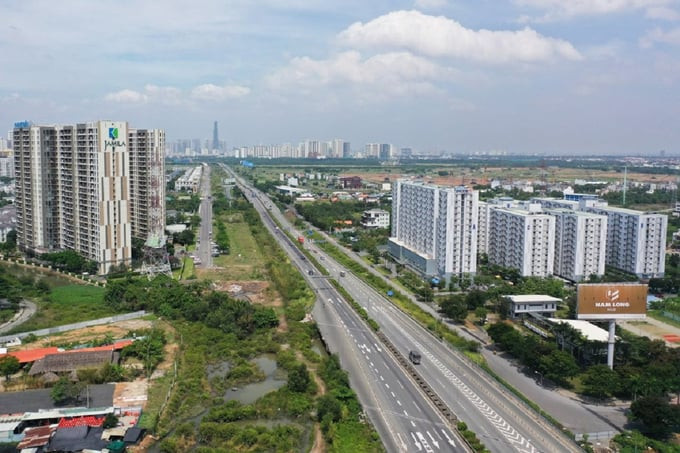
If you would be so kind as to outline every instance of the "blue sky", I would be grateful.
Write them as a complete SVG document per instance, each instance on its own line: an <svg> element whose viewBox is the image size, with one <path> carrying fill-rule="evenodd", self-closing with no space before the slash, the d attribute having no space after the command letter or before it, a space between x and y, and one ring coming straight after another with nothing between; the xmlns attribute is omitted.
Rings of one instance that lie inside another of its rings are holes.
<svg viewBox="0 0 680 453"><path fill-rule="evenodd" d="M214 119L220 122L220 135L231 146L344 138L359 150L366 142L387 142L421 151L541 153L548 154L655 154L680 155L680 0L426 0L396 1L374 0L204 0L182 1L5 0L0 3L0 128L8 131L15 121L27 119L39 123L63 123L101 119L123 119L138 127L164 127L169 138L210 138Z"/></svg>

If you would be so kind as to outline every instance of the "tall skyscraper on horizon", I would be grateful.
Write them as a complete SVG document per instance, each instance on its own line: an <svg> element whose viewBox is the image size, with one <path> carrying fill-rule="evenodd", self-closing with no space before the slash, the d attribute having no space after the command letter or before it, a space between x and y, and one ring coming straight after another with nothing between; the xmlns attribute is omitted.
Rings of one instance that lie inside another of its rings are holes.
<svg viewBox="0 0 680 453"><path fill-rule="evenodd" d="M214 121L213 134L213 138L212 149L215 150L220 150L219 136L218 131L218 121Z"/></svg>
<svg viewBox="0 0 680 453"><path fill-rule="evenodd" d="M99 264L98 273L107 274L112 265L131 264L132 236L146 240L149 233L160 225L164 226L164 162L163 155L165 136L163 131L129 129L127 122L107 120L67 125L36 125L26 122L16 123L14 129L17 220L17 242L20 249L30 253L43 253L62 250L73 250Z"/></svg>

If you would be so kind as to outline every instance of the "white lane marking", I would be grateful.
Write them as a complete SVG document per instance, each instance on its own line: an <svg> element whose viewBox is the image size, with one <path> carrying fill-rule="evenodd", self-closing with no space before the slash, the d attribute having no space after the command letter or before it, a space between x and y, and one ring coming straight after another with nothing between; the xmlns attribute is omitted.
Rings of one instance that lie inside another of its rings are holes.
<svg viewBox="0 0 680 453"><path fill-rule="evenodd" d="M395 396L394 392L390 392L393 398L396 398L396 394Z"/></svg>
<svg viewBox="0 0 680 453"><path fill-rule="evenodd" d="M429 359L444 375L449 381L455 385L458 389L484 416L509 442L517 450L521 452L533 453L537 452L536 448L512 426L497 413L482 399L453 373L440 361L421 344L407 333L403 331L403 335Z"/></svg>
<svg viewBox="0 0 680 453"><path fill-rule="evenodd" d="M397 404L400 406L402 406L401 402L398 400L397 399Z"/></svg>
<svg viewBox="0 0 680 453"><path fill-rule="evenodd" d="M390 389L389 384L385 383L386 388L388 388L389 390L389 387Z"/></svg>
<svg viewBox="0 0 680 453"><path fill-rule="evenodd" d="M439 444L435 439L430 433L431 432L427 431L426 432L428 436L431 440L432 444L436 447L435 448L439 449Z"/></svg>
<svg viewBox="0 0 680 453"><path fill-rule="evenodd" d="M411 423L414 428L416 427L416 425L412 419L411 422Z"/></svg>
<svg viewBox="0 0 680 453"><path fill-rule="evenodd" d="M407 451L407 447L408 447L406 443L405 443L401 437L400 433L397 433L397 436L399 440L400 444L401 447L403 451Z"/></svg>
<svg viewBox="0 0 680 453"><path fill-rule="evenodd" d="M424 436L419 432L417 432L417 436L421 444L424 448L427 453L433 453L434 451L430 446Z"/></svg>
<svg viewBox="0 0 680 453"><path fill-rule="evenodd" d="M411 433L410 433L412 437L416 447L417 447L418 451L422 451L422 448L416 437L412 431Z"/></svg>
<svg viewBox="0 0 680 453"><path fill-rule="evenodd" d="M442 428L441 430L444 435L446 438L448 442L451 446L455 446L455 445L454 441L450 438L444 429Z"/></svg>

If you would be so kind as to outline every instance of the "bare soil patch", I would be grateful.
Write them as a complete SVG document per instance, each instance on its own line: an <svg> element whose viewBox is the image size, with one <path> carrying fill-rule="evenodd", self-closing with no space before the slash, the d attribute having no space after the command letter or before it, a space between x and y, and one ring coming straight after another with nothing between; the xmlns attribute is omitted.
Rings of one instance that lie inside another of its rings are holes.
<svg viewBox="0 0 680 453"><path fill-rule="evenodd" d="M15 350L22 350L33 349L51 346L56 343L60 344L65 343L86 343L95 339L99 339L109 334L115 339L124 337L128 331L152 327L152 321L139 319L121 321L105 325L95 326L75 330L63 333L41 337L35 342L19 345Z"/></svg>

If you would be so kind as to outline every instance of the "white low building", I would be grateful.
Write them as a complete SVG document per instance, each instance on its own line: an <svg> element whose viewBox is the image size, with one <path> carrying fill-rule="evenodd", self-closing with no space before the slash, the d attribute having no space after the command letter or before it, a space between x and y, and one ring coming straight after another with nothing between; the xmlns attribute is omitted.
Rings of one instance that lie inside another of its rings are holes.
<svg viewBox="0 0 680 453"><path fill-rule="evenodd" d="M361 225L366 228L389 228L390 224L390 212L380 209L372 209L363 212L361 221Z"/></svg>
<svg viewBox="0 0 680 453"><path fill-rule="evenodd" d="M547 317L553 316L557 309L557 305L561 302L561 299L546 295L509 295L503 296L510 304L510 314L512 318L517 318L527 314L538 314Z"/></svg>

